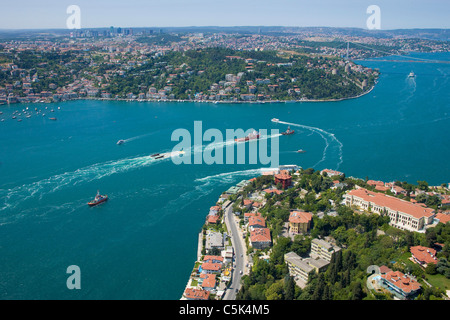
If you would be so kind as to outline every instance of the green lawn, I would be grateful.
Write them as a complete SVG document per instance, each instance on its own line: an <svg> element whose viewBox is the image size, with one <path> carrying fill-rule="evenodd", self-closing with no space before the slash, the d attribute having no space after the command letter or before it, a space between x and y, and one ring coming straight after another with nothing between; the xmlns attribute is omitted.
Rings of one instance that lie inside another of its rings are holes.
<svg viewBox="0 0 450 320"><path fill-rule="evenodd" d="M447 279L444 275L438 274L434 275L426 275L426 281L427 281L432 285L435 287L438 287L444 290L450 290L450 279Z"/></svg>

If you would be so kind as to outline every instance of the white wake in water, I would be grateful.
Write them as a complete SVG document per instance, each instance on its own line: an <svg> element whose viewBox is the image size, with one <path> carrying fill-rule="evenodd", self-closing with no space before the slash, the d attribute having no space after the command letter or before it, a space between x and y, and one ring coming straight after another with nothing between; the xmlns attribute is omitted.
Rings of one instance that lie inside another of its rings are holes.
<svg viewBox="0 0 450 320"><path fill-rule="evenodd" d="M148 166L153 164L171 158L161 159L155 159L150 156L141 156L141 157L121 159L92 165L69 172L58 174L36 182L15 187L11 189L0 189L0 197L3 202L1 211L8 208L13 209L21 202L38 195L41 199L44 194L51 193L68 186L72 186L100 179L118 173L122 173L139 168Z"/></svg>
<svg viewBox="0 0 450 320"><path fill-rule="evenodd" d="M306 129L316 133L320 135L325 142L325 145L322 157L313 167L316 167L326 159L327 157L328 148L333 144L336 149L337 147L338 158L335 170L338 170L340 166L343 162L343 144L336 138L334 134L326 131L320 128L314 127L293 123L283 121L279 120L278 123L286 124L292 126L294 126Z"/></svg>
<svg viewBox="0 0 450 320"><path fill-rule="evenodd" d="M1 204L0 212L6 209L15 209L21 202L34 197L39 197L40 199L45 195L67 187L74 186L86 183L116 174L123 173L140 168L145 167L164 161L171 160L171 157L157 159L149 155L133 158L128 158L95 164L69 172L58 174L42 180L19 186L9 189L0 189L0 194ZM227 140L222 142L213 143L206 145L192 147L185 151L187 153L194 153L202 152L209 149L217 149L238 143L233 140ZM279 136L280 134L261 137L260 139L267 139ZM143 135L129 139L137 139L148 135ZM161 154L167 152L171 151L163 151Z"/></svg>

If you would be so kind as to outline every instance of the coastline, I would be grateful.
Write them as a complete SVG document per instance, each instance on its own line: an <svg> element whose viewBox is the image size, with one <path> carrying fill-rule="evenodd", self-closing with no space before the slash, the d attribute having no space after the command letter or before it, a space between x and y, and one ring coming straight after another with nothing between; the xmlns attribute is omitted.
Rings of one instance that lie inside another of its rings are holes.
<svg viewBox="0 0 450 320"><path fill-rule="evenodd" d="M6 103L0 104L0 106L8 106L16 104L23 104L36 103L51 104L79 100L109 101L137 102L165 102L169 103L186 102L204 103L221 104L252 104L291 103L314 102L336 102L360 98L361 97L370 93L375 87L379 80L375 80L375 84L367 90L356 96L342 98L336 99L305 99L279 100L267 100L245 101L235 100L237 101L215 100L199 100L177 99L139 99L117 98L89 97L80 97L71 99L55 101L53 100L46 100L19 102L10 103Z"/></svg>

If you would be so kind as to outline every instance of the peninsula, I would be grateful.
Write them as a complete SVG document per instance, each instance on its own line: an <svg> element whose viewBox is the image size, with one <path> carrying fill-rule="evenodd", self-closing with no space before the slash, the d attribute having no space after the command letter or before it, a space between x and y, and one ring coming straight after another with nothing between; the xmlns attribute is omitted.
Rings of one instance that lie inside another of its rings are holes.
<svg viewBox="0 0 450 320"><path fill-rule="evenodd" d="M450 185L431 186L425 181L418 181L417 185L399 181L386 182L348 177L342 172L326 169L319 171L292 166L282 166L263 171L261 176L242 181L226 190L210 209L199 237L198 257L183 295L182 300L354 300L412 300L449 299L450 285L450 223Z"/></svg>

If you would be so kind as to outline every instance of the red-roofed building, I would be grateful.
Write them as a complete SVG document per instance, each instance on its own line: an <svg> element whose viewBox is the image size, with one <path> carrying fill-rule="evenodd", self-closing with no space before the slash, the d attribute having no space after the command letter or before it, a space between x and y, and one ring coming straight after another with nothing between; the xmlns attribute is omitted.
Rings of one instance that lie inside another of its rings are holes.
<svg viewBox="0 0 450 320"><path fill-rule="evenodd" d="M450 221L450 214L449 214L440 213L436 214L436 219L437 219L441 222L445 224Z"/></svg>
<svg viewBox="0 0 450 320"><path fill-rule="evenodd" d="M268 247L271 246L272 241L271 240L270 230L267 228L254 228L250 233L250 243L253 248L259 249L263 249Z"/></svg>
<svg viewBox="0 0 450 320"><path fill-rule="evenodd" d="M290 213L289 222L289 228L291 233L297 234L303 232L301 233L306 233L309 229L311 224L312 218L312 214L308 212L298 211L293 211Z"/></svg>
<svg viewBox="0 0 450 320"><path fill-rule="evenodd" d="M381 181L369 180L367 182L368 185L373 186L383 186L384 188L384 182Z"/></svg>
<svg viewBox="0 0 450 320"><path fill-rule="evenodd" d="M364 188L358 188L350 191L344 195L344 201L347 206L355 206L363 210L369 210L374 213L389 216L391 225L402 230L417 231L423 231L425 226L432 223L435 215L434 209L425 207L391 196L380 193L370 191Z"/></svg>
<svg viewBox="0 0 450 320"><path fill-rule="evenodd" d="M274 189L264 189L263 192L269 194L274 194L274 193L279 195L280 194L284 193L283 192L282 190Z"/></svg>
<svg viewBox="0 0 450 320"><path fill-rule="evenodd" d="M208 300L210 295L210 292L202 289L188 288L185 289L184 295L187 300Z"/></svg>
<svg viewBox="0 0 450 320"><path fill-rule="evenodd" d="M207 223L210 224L217 224L217 223L220 218L218 215L208 215L207 218Z"/></svg>
<svg viewBox="0 0 450 320"><path fill-rule="evenodd" d="M251 229L252 230L254 228L264 228L266 227L266 223L264 218L259 215L254 215L249 217L249 225L248 225Z"/></svg>
<svg viewBox="0 0 450 320"><path fill-rule="evenodd" d="M437 264L436 252L437 251L431 248L420 246L413 246L415 247L410 247L410 251L412 255L411 260L425 268L429 263L432 263Z"/></svg>
<svg viewBox="0 0 450 320"><path fill-rule="evenodd" d="M387 273L380 276L385 285L390 289L400 294L404 297L408 297L413 295L417 293L421 289L421 285L416 281L409 277L398 271L392 271Z"/></svg>
<svg viewBox="0 0 450 320"><path fill-rule="evenodd" d="M390 268L384 265L379 267L380 274L385 274L392 271Z"/></svg>
<svg viewBox="0 0 450 320"><path fill-rule="evenodd" d="M214 274L206 274L201 276L202 277L204 277L202 284L202 288L207 291L211 291L211 290L215 289L216 283L216 275Z"/></svg>
<svg viewBox="0 0 450 320"><path fill-rule="evenodd" d="M200 266L201 270L201 273L217 273L221 270L222 266L222 263L215 263L205 262Z"/></svg>
<svg viewBox="0 0 450 320"><path fill-rule="evenodd" d="M292 183L292 179L290 175L285 173L280 173L275 175L275 184L281 184L283 189L284 189L288 188L291 184Z"/></svg>
<svg viewBox="0 0 450 320"><path fill-rule="evenodd" d="M205 255L203 259L204 262L215 263L223 263L224 258L222 256L206 255Z"/></svg>
<svg viewBox="0 0 450 320"><path fill-rule="evenodd" d="M248 212L244 213L244 220L245 222L249 221L250 217L257 216L261 216L261 213L257 212L256 213L254 212Z"/></svg>

